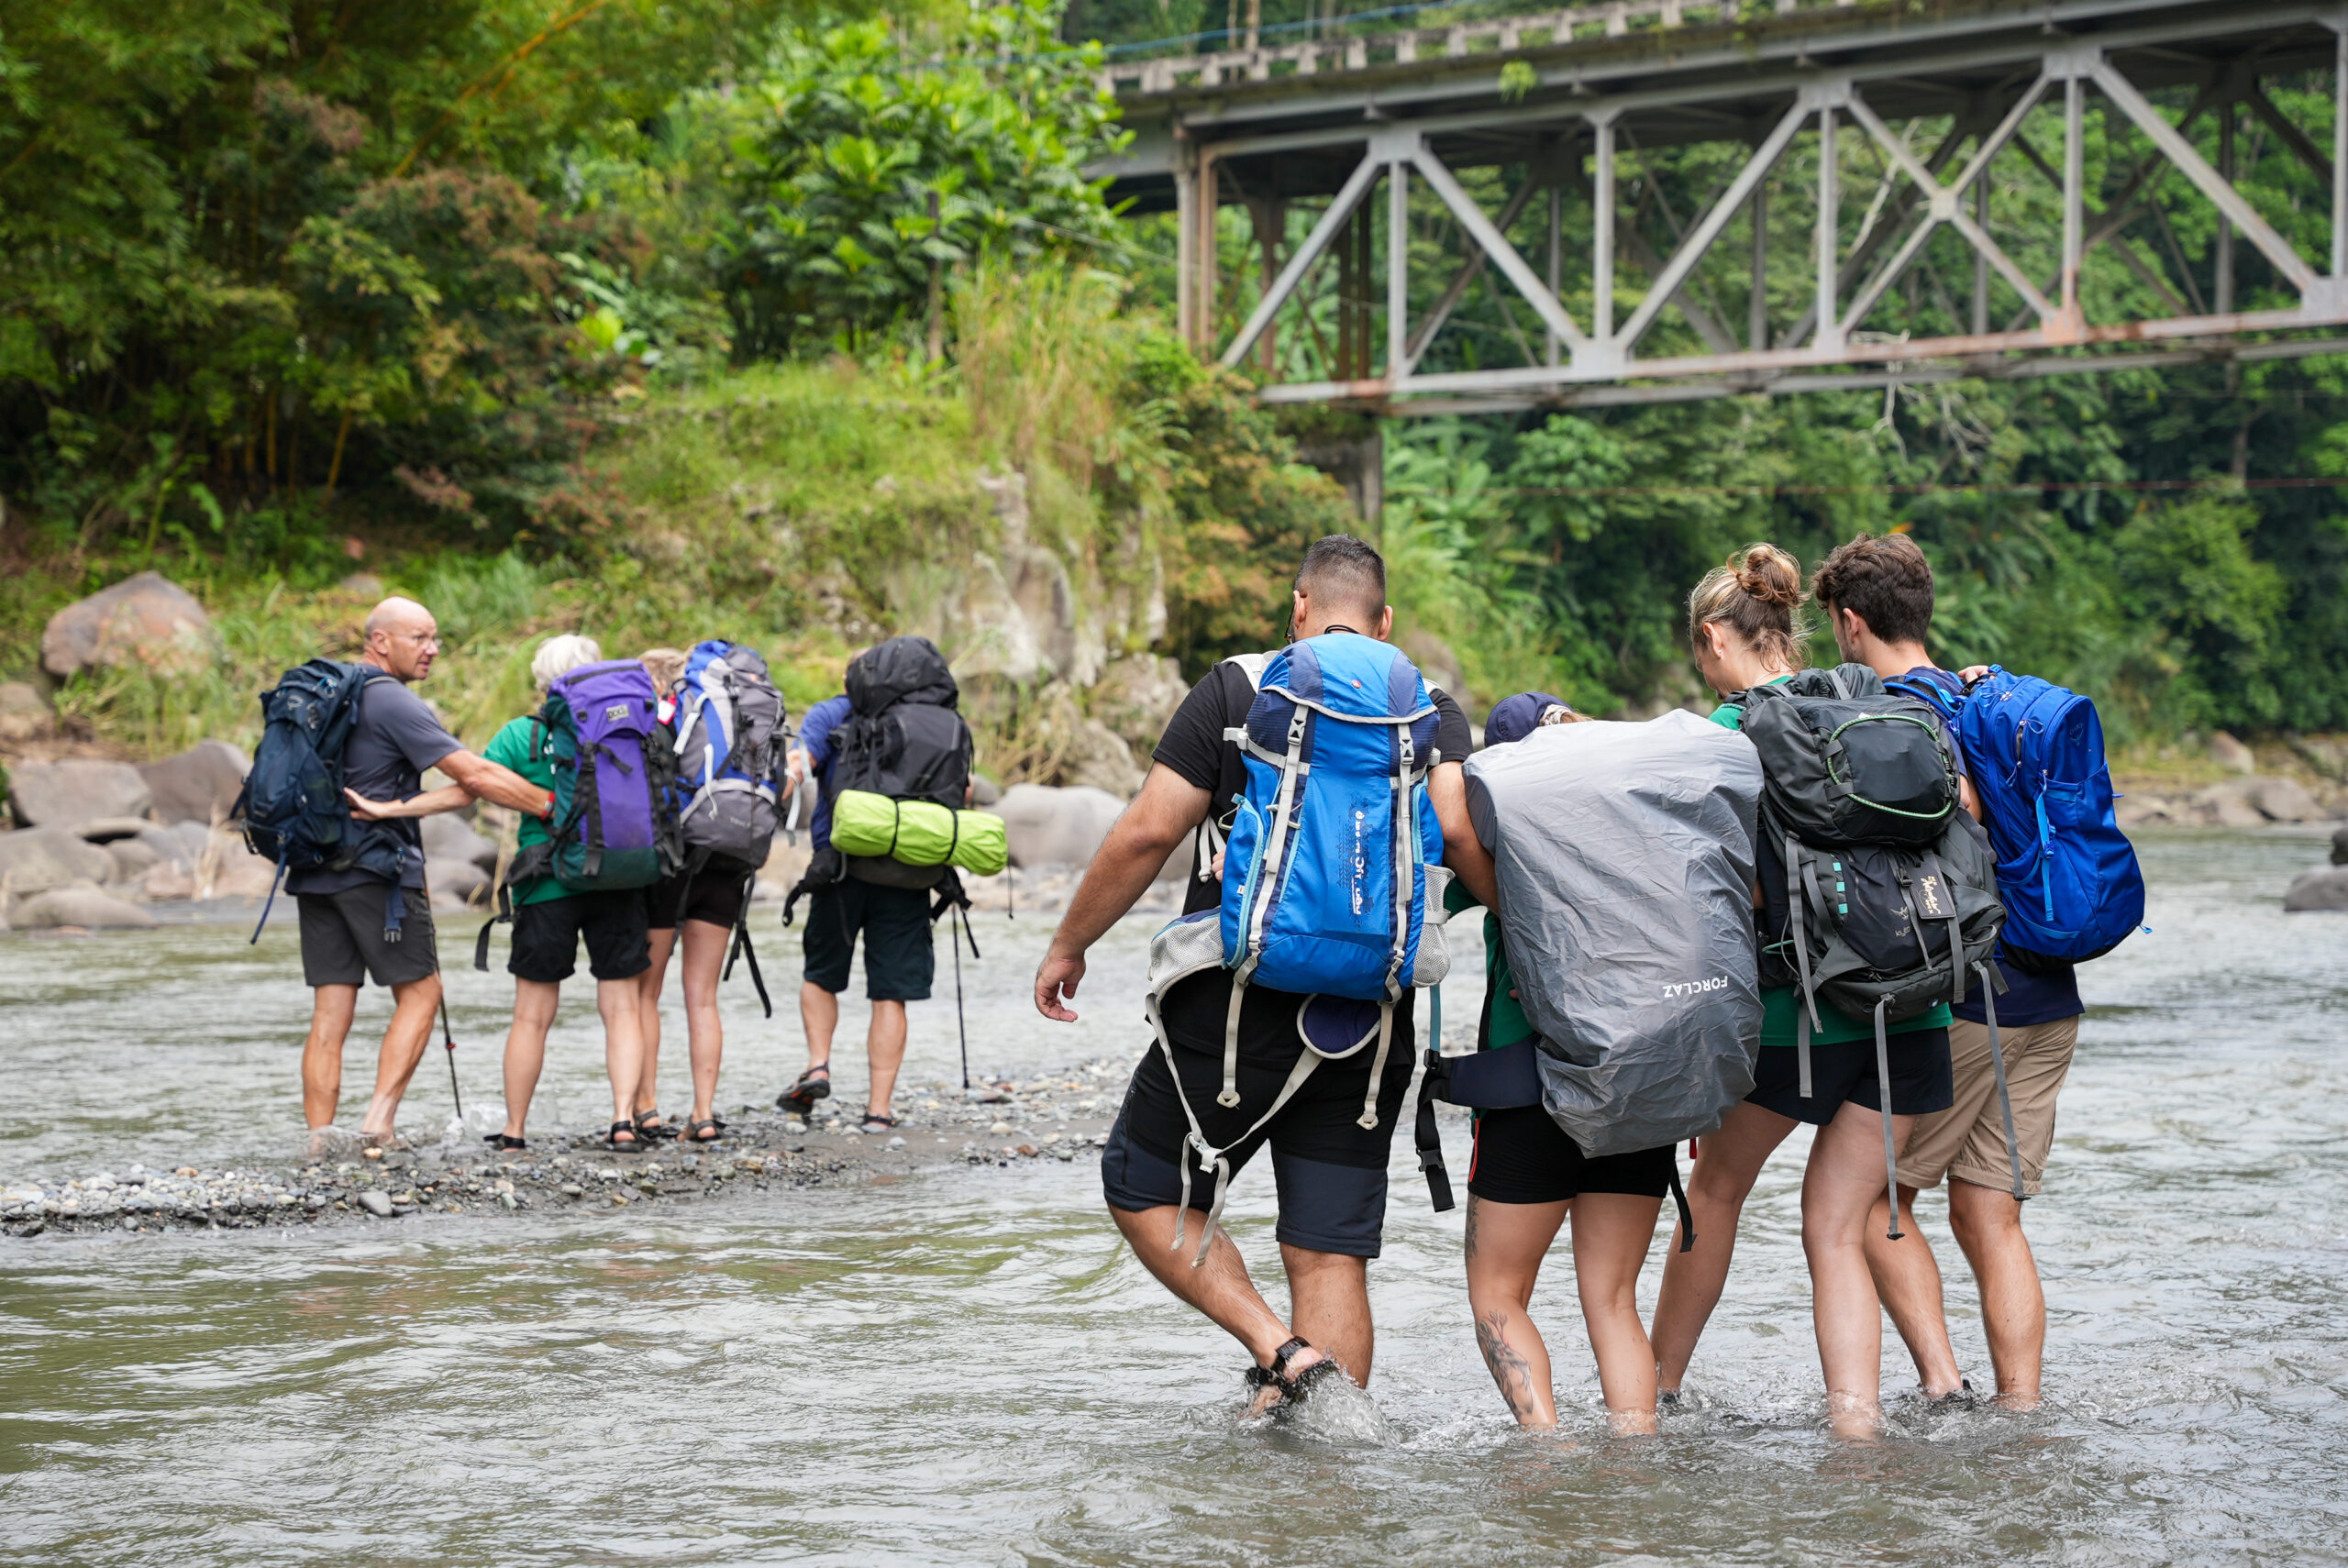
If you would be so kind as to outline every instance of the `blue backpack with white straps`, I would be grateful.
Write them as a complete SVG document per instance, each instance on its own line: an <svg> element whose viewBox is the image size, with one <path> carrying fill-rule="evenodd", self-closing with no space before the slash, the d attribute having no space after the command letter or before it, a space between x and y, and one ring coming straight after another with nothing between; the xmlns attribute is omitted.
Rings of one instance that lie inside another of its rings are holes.
<svg viewBox="0 0 2348 1568"><path fill-rule="evenodd" d="M2001 945L2005 956L2024 971L2082 962L2108 954L2143 921L2145 888L2132 846L2117 824L2100 723L2091 700L2037 678L2013 675L1996 667L1961 695L1930 680L1902 679L1886 684L1926 701L1948 718L1987 813L1987 826L1996 853L1999 895L2006 909Z"/></svg>
<svg viewBox="0 0 2348 1568"><path fill-rule="evenodd" d="M1340 631L1290 645L1267 664L1246 724L1225 736L1240 745L1248 779L1229 834L1221 912L1224 963L1240 984L1390 1004L1408 989L1424 922L1427 865L1442 858L1441 830L1425 789L1438 714L1417 668L1397 648L1366 636Z"/></svg>

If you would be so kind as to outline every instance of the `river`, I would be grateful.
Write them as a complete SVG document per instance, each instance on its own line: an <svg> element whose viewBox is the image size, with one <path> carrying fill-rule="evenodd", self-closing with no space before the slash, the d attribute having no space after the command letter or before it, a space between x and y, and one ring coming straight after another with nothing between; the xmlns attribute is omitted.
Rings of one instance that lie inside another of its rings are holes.
<svg viewBox="0 0 2348 1568"><path fill-rule="evenodd" d="M2348 1547L2348 922L2278 912L2282 887L2322 853L2308 837L2177 833L2144 841L2153 930L2082 973L2090 1002L2044 1197L2027 1215L2051 1298L2046 1408L2028 1417L1892 1402L1888 1441L1846 1447L1824 1435L1798 1232L1799 1145L1778 1154L1747 1209L1736 1270L1689 1378L1693 1402L1650 1441L1607 1437L1561 1249L1534 1304L1557 1358L1563 1434L1519 1437L1477 1359L1459 1279L1459 1214L1431 1214L1405 1137L1398 1139L1386 1253L1372 1270L1382 1432L1339 1441L1301 1428L1234 1424L1241 1353L1151 1283L1105 1224L1092 1160L945 1168L880 1186L737 1195L648 1215L500 1214L227 1233L58 1237L0 1243L0 1561L63 1563L1385 1563L2340 1562ZM7 1095L0 1109L0 1174L287 1154L304 1007L289 920L255 948L220 923L84 939L0 938ZM1024 994L1047 922L981 920L968 1006L979 1065L1013 1073L1138 1047L1136 979L1150 921L1128 921L1093 964L1074 1029L1039 1024ZM725 1102L770 1096L798 1058L796 1022L764 1024L737 984ZM599 1055L581 998L555 1036L553 1099L574 1126L599 1115ZM468 1092L489 1099L503 985L464 970L453 985ZM1977 1382L1988 1358L1938 1198L1922 1214L1951 1277L1951 1328ZM945 1083L958 1072L950 999L916 1011L911 1077ZM1274 1273L1268 1177L1252 1170L1234 1202L1233 1231L1262 1277ZM444 1069L419 1077L412 1123L449 1114ZM1913 1386L1895 1336L1886 1333L1886 1388ZM1454 1033L1475 1005L1466 982L1446 988ZM363 1091L372 1053L353 1046L349 1077ZM796 977L781 939L767 968Z"/></svg>

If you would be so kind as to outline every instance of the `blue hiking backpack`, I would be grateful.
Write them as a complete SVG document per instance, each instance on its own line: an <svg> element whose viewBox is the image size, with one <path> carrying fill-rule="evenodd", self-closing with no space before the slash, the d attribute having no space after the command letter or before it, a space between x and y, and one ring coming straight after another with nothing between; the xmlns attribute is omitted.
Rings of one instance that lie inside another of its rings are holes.
<svg viewBox="0 0 2348 1568"><path fill-rule="evenodd" d="M241 822L247 845L276 866L271 892L250 942L256 943L272 908L278 884L289 869L360 869L389 881L393 889L386 907L386 936L395 941L404 911L400 884L412 846L387 826L355 822L343 793L343 756L358 717L360 695L371 680L393 677L371 664L348 664L319 657L286 672L276 686L260 697L265 725L252 765L229 816Z"/></svg>
<svg viewBox="0 0 2348 1568"><path fill-rule="evenodd" d="M1203 1263L1220 1219L1231 1175L1229 1153L1272 1121L1324 1060L1347 1060L1374 1046L1359 1126L1373 1130L1391 1043L1393 1009L1410 988L1439 985L1449 966L1442 908L1441 828L1426 791L1438 714L1417 668L1397 648L1361 635L1333 632L1289 646L1257 670L1251 659L1240 662L1257 690L1245 725L1224 732L1239 749L1247 774L1224 847L1222 906L1172 922L1153 942L1146 1010L1191 1128L1186 1143L1216 1181L1193 1265ZM1305 995L1296 1024L1306 1046L1279 1093L1253 1125L1218 1146L1209 1141L1183 1090L1157 1002L1175 983L1219 966L1232 974L1219 1105L1236 1107L1237 1034L1243 999L1250 983ZM1174 1246L1182 1246L1193 1162L1186 1152Z"/></svg>
<svg viewBox="0 0 2348 1568"><path fill-rule="evenodd" d="M2082 962L2108 954L2142 922L2145 886L2132 845L2118 825L2099 719L2090 700L2038 678L2014 675L1996 667L1961 695L1934 681L1904 678L1887 684L1929 703L1948 718L1983 803L1997 859L1999 895L2006 909L2002 947L2006 957L2025 972Z"/></svg>

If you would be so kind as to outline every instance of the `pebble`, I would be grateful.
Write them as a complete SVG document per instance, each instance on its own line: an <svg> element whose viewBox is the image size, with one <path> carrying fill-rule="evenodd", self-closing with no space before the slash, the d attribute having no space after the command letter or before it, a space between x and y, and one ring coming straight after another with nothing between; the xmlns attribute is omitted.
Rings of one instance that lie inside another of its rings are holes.
<svg viewBox="0 0 2348 1568"><path fill-rule="evenodd" d="M379 1190L371 1188L360 1192L357 1195L357 1203L369 1213L379 1219L387 1219L393 1217L394 1206L391 1198Z"/></svg>

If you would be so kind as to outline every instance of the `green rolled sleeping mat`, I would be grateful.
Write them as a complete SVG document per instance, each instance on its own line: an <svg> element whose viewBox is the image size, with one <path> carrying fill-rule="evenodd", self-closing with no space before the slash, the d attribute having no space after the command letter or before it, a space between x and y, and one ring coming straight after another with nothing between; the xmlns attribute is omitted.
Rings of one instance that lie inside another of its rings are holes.
<svg viewBox="0 0 2348 1568"><path fill-rule="evenodd" d="M1002 871L1007 862L1007 837L1004 819L983 812L953 811L929 801L899 801L875 792L843 790L834 802L830 836L833 846L847 856L886 856L914 867L948 864L989 877Z"/></svg>

